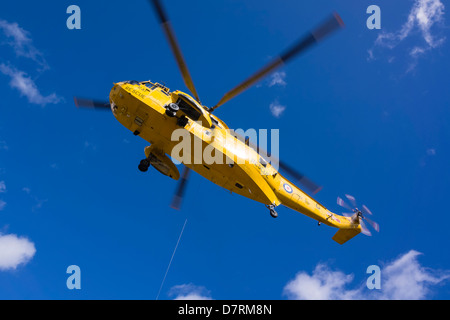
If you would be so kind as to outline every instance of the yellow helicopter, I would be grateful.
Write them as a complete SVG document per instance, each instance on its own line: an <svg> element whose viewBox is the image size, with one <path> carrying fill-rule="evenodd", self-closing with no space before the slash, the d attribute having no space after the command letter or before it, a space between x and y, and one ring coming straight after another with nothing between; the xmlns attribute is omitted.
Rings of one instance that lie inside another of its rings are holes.
<svg viewBox="0 0 450 320"><path fill-rule="evenodd" d="M220 101L212 107L205 107L200 100L165 10L159 0L151 1L190 94L178 90L172 91L164 85L149 81L126 81L115 83L109 94L109 102L74 97L76 106L88 107L105 110L111 110L116 119L133 133L151 144L145 148L145 158L139 164L138 169L143 172L147 171L150 165L165 175L180 181L172 203L172 208L179 209L190 171L194 171L223 188L266 205L272 217L277 217L276 206L283 205L310 217L322 223L339 229L332 239L341 245L361 232L367 235L371 234L363 221L367 222L378 232L379 225L365 216L371 214L370 210L365 206L358 210L354 197L346 195L353 207L338 197L338 204L350 210L348 214L338 215L330 211L280 173L278 168L290 175L312 194L319 191L320 187L304 176L281 161L272 159L268 162L259 148L252 145L249 140L233 131L212 112L293 58L343 26L343 22L339 15L335 13L317 28L297 41L292 47L224 95ZM172 159L184 164L184 170L181 176ZM205 154L211 156L207 160Z"/></svg>

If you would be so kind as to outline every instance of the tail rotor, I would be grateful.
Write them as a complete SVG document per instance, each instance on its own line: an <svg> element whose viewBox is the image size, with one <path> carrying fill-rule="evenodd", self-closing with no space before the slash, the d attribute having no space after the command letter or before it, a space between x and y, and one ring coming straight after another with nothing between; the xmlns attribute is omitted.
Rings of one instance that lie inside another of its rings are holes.
<svg viewBox="0 0 450 320"><path fill-rule="evenodd" d="M367 215L373 215L371 211L364 204L359 210L356 200L353 196L346 194L345 196L350 202L352 206L349 205L346 201L339 197L337 197L337 204L342 207L346 209L352 211L350 212L343 213L344 216L351 217L354 223L361 225L361 232L368 236L372 235L371 231L367 228L366 223L372 227L376 232L379 232L379 224L368 218Z"/></svg>

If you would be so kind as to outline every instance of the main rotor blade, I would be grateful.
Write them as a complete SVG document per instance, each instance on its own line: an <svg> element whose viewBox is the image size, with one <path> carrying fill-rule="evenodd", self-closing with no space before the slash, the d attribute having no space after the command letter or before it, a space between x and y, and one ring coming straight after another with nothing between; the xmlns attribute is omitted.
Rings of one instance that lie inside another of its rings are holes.
<svg viewBox="0 0 450 320"><path fill-rule="evenodd" d="M152 3L156 12L160 22L163 30L168 41L171 49L174 55L179 68L186 86L190 91L198 102L200 102L199 97L196 90L194 85L190 74L177 41L173 30L167 15L160 1L158 0L151 0L150 2Z"/></svg>
<svg viewBox="0 0 450 320"><path fill-rule="evenodd" d="M174 209L179 210L181 205L181 203L187 184L188 178L190 173L190 169L188 167L184 167L184 168L181 179L178 185L176 192L172 201L171 206Z"/></svg>
<svg viewBox="0 0 450 320"><path fill-rule="evenodd" d="M290 60L321 40L339 28L344 26L343 21L337 13L334 14L308 35L301 39L285 52L241 83L225 94L217 104L209 110L211 112L244 91L269 74L286 63Z"/></svg>
<svg viewBox="0 0 450 320"><path fill-rule="evenodd" d="M301 173L289 166L285 163L281 161L279 161L279 168L285 171L294 178L308 190L313 194L315 194L319 192L322 188L322 187L318 185Z"/></svg>
<svg viewBox="0 0 450 320"><path fill-rule="evenodd" d="M92 109L103 110L111 110L111 107L109 102L82 98L76 97L74 97L74 102L77 107L92 108Z"/></svg>
<svg viewBox="0 0 450 320"><path fill-rule="evenodd" d="M270 159L272 163L277 162L280 169L283 170L297 180L298 183L302 184L303 187L313 194L318 193L322 188L307 177L301 173L275 157L271 156ZM241 135L235 131L229 128L230 135L231 134L241 141L245 143L256 151L261 155L262 154L268 155L267 151L260 148L256 145L252 143L247 139L246 139Z"/></svg>
<svg viewBox="0 0 450 320"><path fill-rule="evenodd" d="M345 212L340 214L344 215L342 216L349 217L353 217L354 213L355 212L349 213L351 212L346 213L348 212Z"/></svg>

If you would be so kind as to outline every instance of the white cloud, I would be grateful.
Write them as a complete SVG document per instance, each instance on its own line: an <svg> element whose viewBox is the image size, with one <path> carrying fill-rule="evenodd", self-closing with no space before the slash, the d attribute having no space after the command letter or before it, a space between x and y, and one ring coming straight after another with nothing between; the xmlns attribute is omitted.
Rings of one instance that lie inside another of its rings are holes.
<svg viewBox="0 0 450 320"><path fill-rule="evenodd" d="M279 118L282 114L285 111L286 107L278 103L278 101L275 101L271 103L269 107L271 112L274 117Z"/></svg>
<svg viewBox="0 0 450 320"><path fill-rule="evenodd" d="M210 297L210 292L203 287L199 286L196 286L192 284L183 284L181 285L177 285L171 288L169 292L169 296L175 296L174 300L212 300L211 295Z"/></svg>
<svg viewBox="0 0 450 320"><path fill-rule="evenodd" d="M11 39L7 43L12 47L17 56L22 56L31 59L40 65L42 69L48 69L48 65L43 56L41 52L34 47L32 40L29 36L29 32L20 27L16 22L10 23L4 20L0 19L0 28L8 39Z"/></svg>
<svg viewBox="0 0 450 320"><path fill-rule="evenodd" d="M445 36L436 36L432 34L432 28L438 25L442 25L444 20L444 11L445 7L440 0L415 0L414 4L409 13L407 20L397 32L381 32L378 36L375 42L375 46L386 47L392 50L404 40L418 33L420 34L425 43L419 45L415 45L413 48L408 50L408 54L413 60L408 69L409 72L416 66L418 57L428 51L441 45L445 40ZM373 48L368 51L369 56L368 60L373 60L374 58Z"/></svg>
<svg viewBox="0 0 450 320"><path fill-rule="evenodd" d="M353 299L402 300L410 299L415 300L424 299L430 296L433 292L434 287L441 284L450 278L450 272L434 270L422 266L418 261L419 252L412 250L385 266L381 271L381 289L368 290L365 283L362 285L353 289L347 289L348 285L350 285L354 278L353 274L348 275L340 271L333 271L323 264L318 264L311 275L303 271L298 273L293 280L289 281L285 287L283 292L289 299L319 299L330 300Z"/></svg>
<svg viewBox="0 0 450 320"><path fill-rule="evenodd" d="M84 142L84 147L85 149L89 149L94 151L97 150L97 146L94 143L87 141Z"/></svg>
<svg viewBox="0 0 450 320"><path fill-rule="evenodd" d="M382 272L382 276L386 278L382 286L383 289L379 298L386 299L393 299L400 300L411 299L413 300L424 299L432 293L431 287L440 284L445 280L450 279L450 275L449 271L438 271L423 267L419 263L417 258L421 253L414 250L409 251L409 252L385 267Z"/></svg>
<svg viewBox="0 0 450 320"><path fill-rule="evenodd" d="M30 198L34 201L34 205L32 207L32 211L34 212L39 209L41 209L44 204L45 203L49 200L47 199L41 199L31 193L31 189L27 187L23 187L22 190L24 192L28 194Z"/></svg>
<svg viewBox="0 0 450 320"><path fill-rule="evenodd" d="M278 72L274 72L270 77L268 86L270 87L278 85L279 86L286 86L287 84L285 80L286 76L286 74L284 71L280 71Z"/></svg>
<svg viewBox="0 0 450 320"><path fill-rule="evenodd" d="M23 191L28 194L32 193L31 192L31 189L27 187L23 187L22 190Z"/></svg>
<svg viewBox="0 0 450 320"><path fill-rule="evenodd" d="M444 7L440 0L416 0L408 16L408 18L399 31L390 33L382 32L376 40L376 44L392 48L412 34L416 26L418 28L423 38L428 45L433 48L441 45L445 38L436 38L431 33L431 29L434 25L443 21Z"/></svg>
<svg viewBox="0 0 450 320"><path fill-rule="evenodd" d="M24 237L19 237L14 234L8 234L6 235L0 234L0 270L5 270L16 269L19 265L24 264L30 261L33 257L36 251L34 243Z"/></svg>
<svg viewBox="0 0 450 320"><path fill-rule="evenodd" d="M6 145L6 141L0 141L0 150L2 150L7 151L9 148L7 144Z"/></svg>
<svg viewBox="0 0 450 320"><path fill-rule="evenodd" d="M54 104L59 103L62 99L54 93L47 96L43 96L39 91L34 81L24 72L11 67L4 64L0 64L0 72L10 77L11 78L10 85L13 88L19 90L20 94L26 97L30 103L41 105L43 106L47 104Z"/></svg>
<svg viewBox="0 0 450 320"><path fill-rule="evenodd" d="M353 281L354 275L347 275L339 271L333 271L323 264L318 264L314 270L311 276L304 272L299 272L294 279L289 282L284 288L284 292L290 299L303 300L335 300L350 299L355 296L355 291L346 291L345 286Z"/></svg>
<svg viewBox="0 0 450 320"><path fill-rule="evenodd" d="M4 181L0 181L0 193L5 193L6 191L6 185ZM1 199L0 200L0 211L2 211L6 206L6 202Z"/></svg>

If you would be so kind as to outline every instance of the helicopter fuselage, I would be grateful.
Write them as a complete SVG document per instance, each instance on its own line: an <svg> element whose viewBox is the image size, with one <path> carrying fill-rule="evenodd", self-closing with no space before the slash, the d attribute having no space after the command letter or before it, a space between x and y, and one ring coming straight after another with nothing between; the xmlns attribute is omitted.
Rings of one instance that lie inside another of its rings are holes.
<svg viewBox="0 0 450 320"><path fill-rule="evenodd" d="M114 84L109 97L112 111L117 120L132 132L150 143L151 147L147 147L145 152L147 158L153 155L164 161L170 161L166 154L216 184L228 190L269 206L283 205L308 216L324 224L342 229L351 229L354 234L360 233L360 225L352 222L350 218L334 214L284 177L268 162L264 161L258 152L243 141L235 137L223 121L212 115L189 95L178 90L172 92L164 86L157 83L147 82L127 81ZM173 134L178 129L185 133L189 139L187 146L179 153L180 137ZM166 163L167 169L164 173L177 181L180 175L173 163ZM225 161L205 161L203 154L214 154L213 159L222 159ZM167 112L169 104L176 104L181 107L173 113Z"/></svg>

